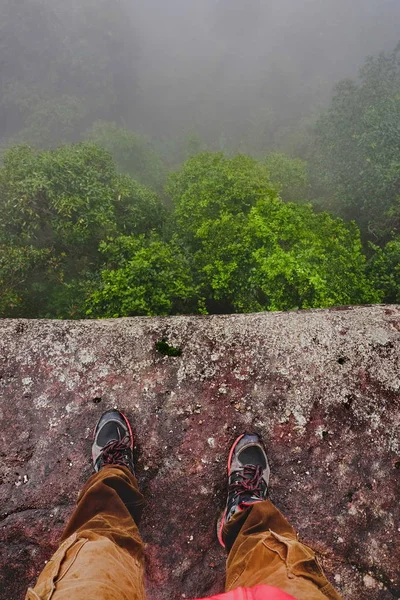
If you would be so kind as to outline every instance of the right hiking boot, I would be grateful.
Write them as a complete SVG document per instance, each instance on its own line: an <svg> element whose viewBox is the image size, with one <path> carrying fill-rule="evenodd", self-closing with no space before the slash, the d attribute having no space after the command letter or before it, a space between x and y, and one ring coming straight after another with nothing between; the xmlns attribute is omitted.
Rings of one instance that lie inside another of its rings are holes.
<svg viewBox="0 0 400 600"><path fill-rule="evenodd" d="M264 501L268 496L268 489L270 470L266 453L263 445L258 435L254 434L243 434L238 437L231 448L228 459L228 492L226 506L218 527L218 540L222 546L226 547L222 536L224 525L230 521L237 513L246 509L256 503Z"/></svg>
<svg viewBox="0 0 400 600"><path fill-rule="evenodd" d="M92 455L94 470L97 472L106 465L117 465L127 467L135 475L133 458L134 440L131 426L126 416L122 413L114 409L105 412L100 418L95 428L94 439L92 447Z"/></svg>

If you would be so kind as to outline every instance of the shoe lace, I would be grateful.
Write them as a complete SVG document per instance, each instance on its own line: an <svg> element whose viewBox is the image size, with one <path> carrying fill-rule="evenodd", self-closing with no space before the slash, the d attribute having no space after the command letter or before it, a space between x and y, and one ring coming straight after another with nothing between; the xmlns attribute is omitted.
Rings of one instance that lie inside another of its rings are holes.
<svg viewBox="0 0 400 600"><path fill-rule="evenodd" d="M129 461L129 456L126 452L131 450L130 445L130 439L128 435L120 440L113 440L107 443L103 448L101 456L103 464L109 464L126 466Z"/></svg>
<svg viewBox="0 0 400 600"><path fill-rule="evenodd" d="M249 464L244 466L242 471L237 471L235 474L235 479L229 486L229 493L235 498L240 495L247 494L253 495L262 498L263 492L263 469L261 465L255 465Z"/></svg>

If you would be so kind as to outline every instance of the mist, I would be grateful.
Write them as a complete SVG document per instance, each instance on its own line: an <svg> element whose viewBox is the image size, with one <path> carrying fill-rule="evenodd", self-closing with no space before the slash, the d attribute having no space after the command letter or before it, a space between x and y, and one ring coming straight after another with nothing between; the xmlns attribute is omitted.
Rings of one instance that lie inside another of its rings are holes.
<svg viewBox="0 0 400 600"><path fill-rule="evenodd" d="M400 4L394 0L354 0L350 3L342 0L283 0L279 2L262 0L208 0L197 2L150 0L138 10L137 37L141 50L139 65L139 109L135 119L137 127L157 135L171 135L183 128L192 129L211 139L221 134L239 141L255 134L272 138L304 117L311 115L328 101L334 84L342 78L355 76L365 57L393 47L398 40L400 19Z"/></svg>
<svg viewBox="0 0 400 600"><path fill-rule="evenodd" d="M255 0L149 0L136 3L124 0L112 3L90 0L17 0L3 0L0 25L0 137L3 146L7 139L20 141L30 137L33 128L48 126L48 116L44 115L43 102L58 123L49 145L77 140L97 119L111 120L122 126L159 140L167 140L195 134L215 149L227 147L246 152L261 153L269 149L298 148L292 139L298 130L328 104L334 85L343 78L355 77L366 56L393 49L399 39L400 3L396 0ZM46 146L46 142L38 137L36 144ZM50 106L52 99L64 109Z"/></svg>

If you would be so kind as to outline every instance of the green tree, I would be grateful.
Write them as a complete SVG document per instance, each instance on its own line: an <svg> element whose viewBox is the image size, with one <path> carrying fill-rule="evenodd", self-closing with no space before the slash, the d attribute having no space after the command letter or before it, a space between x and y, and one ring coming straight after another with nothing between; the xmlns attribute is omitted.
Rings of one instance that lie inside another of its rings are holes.
<svg viewBox="0 0 400 600"><path fill-rule="evenodd" d="M200 295L208 300L206 304L210 312L255 312L265 310L282 310L375 302L379 300L379 295L374 293L365 275L365 258L356 224L347 224L324 213L315 214L310 205L299 205L282 202L279 198L268 197L257 202L247 215L222 214L217 220L205 222L197 231L197 237L201 244L194 256L195 281L199 284Z"/></svg>
<svg viewBox="0 0 400 600"><path fill-rule="evenodd" d="M191 257L194 280L209 312L241 312L329 306L333 305L376 301L379 297L372 291L365 275L365 262L358 230L354 223L346 225L342 220L332 218L327 213L316 214L310 206L283 202L270 184L264 165L246 157L225 158L221 155L204 154L188 161L180 172L172 177L169 188L173 196L176 208L177 231Z"/></svg>
<svg viewBox="0 0 400 600"><path fill-rule="evenodd" d="M3 143L9 147L19 143L25 144L44 149L53 148L64 144L68 144L79 141L81 129L84 125L88 112L86 104L79 98L64 94L64 95L51 98L31 97L30 102L26 102L24 126L19 132Z"/></svg>
<svg viewBox="0 0 400 600"><path fill-rule="evenodd" d="M27 290L31 290L34 286L40 282L44 272L49 272L54 270L54 266L51 261L51 256L49 251L45 249L37 249L31 246L17 246L0 244L0 317L23 317L28 316L26 310L35 312L35 300L33 296L27 297Z"/></svg>
<svg viewBox="0 0 400 600"><path fill-rule="evenodd" d="M90 317L117 317L141 315L163 315L196 312L196 294L188 261L176 242L165 243L153 234L148 239L144 236L121 236L115 239L101 244L100 249L105 259L105 268L101 274L101 286L88 297L86 315Z"/></svg>
<svg viewBox="0 0 400 600"><path fill-rule="evenodd" d="M356 219L365 235L376 240L385 236L399 224L399 216L394 220L390 212L400 193L400 44L391 55L382 54L375 58L369 58L360 72L360 81L345 80L338 85L330 109L321 118L316 129L317 138L316 157L317 166L328 187L334 189L336 209L340 211L343 216Z"/></svg>
<svg viewBox="0 0 400 600"><path fill-rule="evenodd" d="M295 308L321 308L336 305L371 303L379 301L379 296L373 290L368 281L365 273L366 259L363 252L359 231L354 222L346 223L325 213L315 213L310 205L285 204L278 200L259 202L250 215L247 234L254 247L252 255L254 263L250 283L262 292L264 303L270 310L283 310Z"/></svg>
<svg viewBox="0 0 400 600"><path fill-rule="evenodd" d="M195 246L197 230L203 226L205 221L215 221L222 213L228 212L234 215L248 212L257 200L273 192L274 188L271 184L266 167L261 163L250 157L239 155L231 159L227 158L221 153L203 153L188 160L180 171L170 177L167 190L174 202L177 231L182 240L187 240Z"/></svg>
<svg viewBox="0 0 400 600"><path fill-rule="evenodd" d="M156 195L128 177L118 175L109 152L92 144L79 144L52 151L35 151L28 147L16 147L6 153L3 167L0 171L0 243L16 250L10 257L17 262L27 251L31 261L36 256L33 250L44 251L53 268L43 267L37 280L27 279L24 293L20 294L21 310L27 309L25 316L48 316L55 317L76 316L76 307L83 304L83 299L87 295L86 282L90 285L102 261L98 249L101 241L109 237L115 237L121 233L136 234L160 228L163 217L162 207Z"/></svg>
<svg viewBox="0 0 400 600"><path fill-rule="evenodd" d="M157 190L162 190L165 183L166 175L166 169L160 157L154 149L150 141L144 136L138 135L127 129L120 128L114 123L98 121L93 126L88 134L88 138L111 153L118 168L121 172L129 175L138 181Z"/></svg>
<svg viewBox="0 0 400 600"><path fill-rule="evenodd" d="M383 302L388 303L400 303L400 236L398 235L382 248L372 244L374 254L369 261L369 275L373 284L375 289L378 290L381 295Z"/></svg>
<svg viewBox="0 0 400 600"><path fill-rule="evenodd" d="M301 159L293 158L281 153L269 153L264 161L272 183L278 187L281 197L284 201L301 203L306 201L308 197L309 187L308 180L307 163Z"/></svg>

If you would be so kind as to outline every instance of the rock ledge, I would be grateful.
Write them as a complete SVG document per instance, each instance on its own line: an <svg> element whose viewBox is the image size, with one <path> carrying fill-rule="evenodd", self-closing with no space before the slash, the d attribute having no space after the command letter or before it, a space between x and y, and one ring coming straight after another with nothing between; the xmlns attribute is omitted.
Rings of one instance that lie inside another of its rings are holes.
<svg viewBox="0 0 400 600"><path fill-rule="evenodd" d="M282 313L200 317L140 318L81 322L0 320L0 424L1 438L0 501L1 513L0 600L20 600L52 553L82 485L91 472L90 459L91 431L100 413L116 405L133 419L137 440L138 478L148 500L141 528L147 547L147 586L149 600L188 598L223 590L225 556L215 538L215 522L224 502L226 453L232 440L243 430L255 429L263 435L272 464L271 497L298 530L300 537L317 550L328 575L346 599L391 600L400 596L399 581L399 490L400 306L370 306ZM182 351L181 356L163 356L155 347L161 339Z"/></svg>

